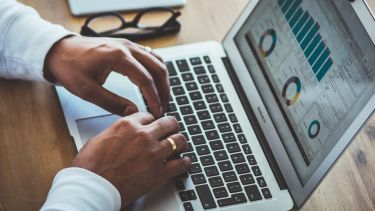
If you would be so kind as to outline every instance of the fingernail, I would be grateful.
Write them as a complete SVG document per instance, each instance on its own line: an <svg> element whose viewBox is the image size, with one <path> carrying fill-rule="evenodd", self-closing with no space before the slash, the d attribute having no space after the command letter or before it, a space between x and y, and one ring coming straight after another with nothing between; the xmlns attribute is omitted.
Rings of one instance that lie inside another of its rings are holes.
<svg viewBox="0 0 375 211"><path fill-rule="evenodd" d="M159 116L162 117L163 115L163 108L161 106L159 109Z"/></svg>
<svg viewBox="0 0 375 211"><path fill-rule="evenodd" d="M191 159L188 157L183 157L184 164L187 170L190 168L191 163Z"/></svg>
<svg viewBox="0 0 375 211"><path fill-rule="evenodd" d="M138 109L136 107L132 106L127 106L124 112L124 114L125 116L130 115L137 112Z"/></svg>

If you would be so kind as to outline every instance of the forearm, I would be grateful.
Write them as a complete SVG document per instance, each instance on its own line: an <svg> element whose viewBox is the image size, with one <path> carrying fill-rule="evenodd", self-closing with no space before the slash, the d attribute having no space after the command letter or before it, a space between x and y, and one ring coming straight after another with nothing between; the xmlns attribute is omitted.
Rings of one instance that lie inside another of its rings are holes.
<svg viewBox="0 0 375 211"><path fill-rule="evenodd" d="M0 0L0 77L12 79L20 79L41 81L45 81L43 74L44 62L49 49L60 39L73 33L66 30L60 26L52 24L42 19L35 10L12 0Z"/></svg>
<svg viewBox="0 0 375 211"><path fill-rule="evenodd" d="M121 209L121 196L115 187L105 179L96 174L81 168L68 168L61 171L56 175L47 199L41 210L44 211L77 211L75 210L100 211L104 210L113 211Z"/></svg>

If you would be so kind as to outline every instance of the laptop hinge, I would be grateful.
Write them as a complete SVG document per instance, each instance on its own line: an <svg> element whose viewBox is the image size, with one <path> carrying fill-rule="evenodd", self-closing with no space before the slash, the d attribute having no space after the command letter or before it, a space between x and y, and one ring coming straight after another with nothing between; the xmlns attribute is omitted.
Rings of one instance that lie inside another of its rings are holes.
<svg viewBox="0 0 375 211"><path fill-rule="evenodd" d="M237 93L243 106L252 126L262 148L265 154L269 164L276 178L278 184L281 190L287 189L287 185L281 172L279 166L278 166L271 150L260 127L260 125L251 107L244 91L230 61L228 57L224 57L222 60L232 81L232 82Z"/></svg>

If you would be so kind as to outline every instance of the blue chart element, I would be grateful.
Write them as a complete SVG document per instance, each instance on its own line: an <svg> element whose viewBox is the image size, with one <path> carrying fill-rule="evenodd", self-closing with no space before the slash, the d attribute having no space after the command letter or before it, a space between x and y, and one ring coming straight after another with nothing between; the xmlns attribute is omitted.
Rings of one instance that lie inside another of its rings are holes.
<svg viewBox="0 0 375 211"><path fill-rule="evenodd" d="M306 57L314 73L320 82L333 64L333 62L330 56L331 52L324 42L319 32L320 26L309 13L308 11L304 11L301 7L302 0L278 0L278 3L290 27Z"/></svg>
<svg viewBox="0 0 375 211"><path fill-rule="evenodd" d="M319 135L320 129L320 122L316 120L315 120L311 122L308 129L308 134L309 138L313 139L317 137ZM314 133L312 130L315 125L316 129Z"/></svg>

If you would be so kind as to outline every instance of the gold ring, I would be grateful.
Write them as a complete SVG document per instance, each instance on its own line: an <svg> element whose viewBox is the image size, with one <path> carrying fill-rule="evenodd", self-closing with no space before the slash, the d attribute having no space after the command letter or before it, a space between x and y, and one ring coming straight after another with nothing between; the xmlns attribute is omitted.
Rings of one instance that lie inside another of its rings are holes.
<svg viewBox="0 0 375 211"><path fill-rule="evenodd" d="M145 52L150 53L152 50L150 47L146 46L144 49Z"/></svg>
<svg viewBox="0 0 375 211"><path fill-rule="evenodd" d="M174 152L176 151L177 147L175 141L171 138L166 138L166 139L171 145L173 153Z"/></svg>

